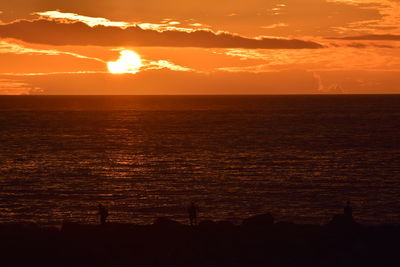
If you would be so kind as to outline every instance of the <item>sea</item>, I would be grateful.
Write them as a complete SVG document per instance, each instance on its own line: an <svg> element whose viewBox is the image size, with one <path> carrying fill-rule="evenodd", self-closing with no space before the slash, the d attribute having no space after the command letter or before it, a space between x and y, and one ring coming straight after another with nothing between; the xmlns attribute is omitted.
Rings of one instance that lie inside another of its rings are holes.
<svg viewBox="0 0 400 267"><path fill-rule="evenodd" d="M276 221L321 224L329 222L333 215L341 213L346 202L351 201L355 220L365 224L400 223L400 95L293 95L289 96L0 96L0 223L32 222L44 225L59 225L66 220L83 223L97 223L97 207L100 202L109 209L109 222L151 224L157 217L166 217L184 223L188 223L187 206L194 201L199 207L199 220L227 220L239 224L245 217L271 212Z"/></svg>

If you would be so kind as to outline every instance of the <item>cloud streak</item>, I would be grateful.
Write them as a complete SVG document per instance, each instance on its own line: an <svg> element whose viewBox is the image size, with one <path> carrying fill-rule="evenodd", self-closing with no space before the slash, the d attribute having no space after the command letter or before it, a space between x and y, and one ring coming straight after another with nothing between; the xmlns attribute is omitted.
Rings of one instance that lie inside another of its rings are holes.
<svg viewBox="0 0 400 267"><path fill-rule="evenodd" d="M328 39L341 40L362 40L381 41L379 40L386 41L400 41L400 35L390 34L370 34L368 35L351 36L336 38L330 38Z"/></svg>
<svg viewBox="0 0 400 267"><path fill-rule="evenodd" d="M240 76L233 73L224 72L202 73L183 71L174 71L166 69L160 70L149 70L140 72L134 75L127 74L115 75L107 73L79 74L80 73L46 75L14 76L4 76L5 79L17 79L31 85L33 87L41 88L44 94L100 94L110 94L114 95L121 94L125 95L134 94L209 94L243 94L243 88L246 88L246 94L274 94L289 93L293 94L306 93L315 93L316 83L311 73L301 71L279 72L262 73L258 74L252 73L242 73ZM297 85L293 87L293 82ZM290 75L290 79L286 78ZM162 83L158 82L162 79Z"/></svg>
<svg viewBox="0 0 400 267"><path fill-rule="evenodd" d="M322 48L321 44L311 41L306 41L295 39L284 39L268 38L256 39L248 38L224 32L220 33L216 33L211 31L200 30L191 32L186 32L171 30L164 31L148 30L143 29L139 26L132 26L124 28L109 26L99 25L91 27L85 23L79 22L67 22L56 20L39 19L35 20L20 20L5 24L0 24L0 37L5 38L15 38L26 42L56 45L84 45L107 46L137 46L160 47L191 47L214 48L240 48L263 49L311 49Z"/></svg>
<svg viewBox="0 0 400 267"><path fill-rule="evenodd" d="M46 11L44 12L35 12L31 14L34 15L38 15L42 18L58 19L63 20L66 22L70 22L79 21L86 24L91 27L102 25L103 26L108 26L125 28L131 26L129 23L120 21L121 22L111 21L105 18L97 17L93 17L85 16L73 13L67 13L56 11Z"/></svg>
<svg viewBox="0 0 400 267"><path fill-rule="evenodd" d="M160 94L243 94L245 89L245 94L288 94L355 93L367 94L372 93L399 93L399 71L320 71L316 72L292 70L256 73L248 72L239 73L225 72L202 73L173 71L165 70L149 70L133 75L128 74L114 75L107 73L75 73L47 75L15 76L5 76L0 74L0 82L3 78L4 89L9 94L13 93L17 94L23 92L34 94L79 94L83 95L94 94L107 94L116 95L143 94L147 95ZM387 89L385 91L379 90L380 86ZM164 82L159 83L160 79Z"/></svg>
<svg viewBox="0 0 400 267"><path fill-rule="evenodd" d="M77 58L93 60L104 63L107 63L103 60L98 58L85 56L75 53L61 51L55 50L41 49L37 49L29 48L13 42L7 41L0 41L0 54L5 53L17 54L18 55L24 54L35 55L33 54L44 55L52 56L61 55L67 55L72 56Z"/></svg>
<svg viewBox="0 0 400 267"><path fill-rule="evenodd" d="M31 15L39 15L43 19L50 19L58 20L65 23L77 22L81 22L86 24L91 27L99 26L114 27L119 27L125 29L129 27L133 27L137 26L145 30L153 30L161 32L166 31L173 31L192 32L200 29L207 30L211 30L207 27L204 27L204 25L198 23L190 24L191 28L186 27L176 26L181 24L180 22L169 19L165 19L160 23L137 22L112 21L106 18L85 16L73 13L68 13L57 11L47 11L43 12L35 12Z"/></svg>
<svg viewBox="0 0 400 267"><path fill-rule="evenodd" d="M33 94L42 93L41 89L35 87L25 82L18 80L0 78L0 94L3 95L22 95Z"/></svg>
<svg viewBox="0 0 400 267"><path fill-rule="evenodd" d="M142 63L144 63L143 70L154 70L167 69L175 71L185 71L198 72L198 71L187 67L178 65L171 62L167 60L163 60L151 61L146 60Z"/></svg>

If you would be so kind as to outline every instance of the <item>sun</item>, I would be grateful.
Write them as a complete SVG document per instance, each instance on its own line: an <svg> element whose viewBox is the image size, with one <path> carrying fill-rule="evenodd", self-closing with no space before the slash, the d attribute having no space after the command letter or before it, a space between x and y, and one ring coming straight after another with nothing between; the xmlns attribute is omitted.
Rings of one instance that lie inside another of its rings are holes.
<svg viewBox="0 0 400 267"><path fill-rule="evenodd" d="M120 51L120 56L118 60L116 61L111 61L107 63L107 66L110 73L116 74L131 73L133 74L138 72L142 66L142 61L139 55L136 53L130 50L122 50L124 51Z"/></svg>

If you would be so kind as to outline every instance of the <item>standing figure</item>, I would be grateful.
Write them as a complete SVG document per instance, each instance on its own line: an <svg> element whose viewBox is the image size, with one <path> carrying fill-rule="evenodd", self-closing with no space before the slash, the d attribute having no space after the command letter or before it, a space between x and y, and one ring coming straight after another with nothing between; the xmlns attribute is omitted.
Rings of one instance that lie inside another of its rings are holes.
<svg viewBox="0 0 400 267"><path fill-rule="evenodd" d="M191 227L192 226L197 225L197 213L199 210L199 209L195 204L194 202L191 202L191 204L188 208L189 219Z"/></svg>
<svg viewBox="0 0 400 267"><path fill-rule="evenodd" d="M106 220L109 214L108 215L108 211L106 207L105 207L101 204L99 204L98 207L98 213L100 220L100 224L103 225L106 223Z"/></svg>
<svg viewBox="0 0 400 267"><path fill-rule="evenodd" d="M351 206L350 201L347 201L346 206L344 208L344 215L347 219L351 219L354 217L352 216L353 210Z"/></svg>

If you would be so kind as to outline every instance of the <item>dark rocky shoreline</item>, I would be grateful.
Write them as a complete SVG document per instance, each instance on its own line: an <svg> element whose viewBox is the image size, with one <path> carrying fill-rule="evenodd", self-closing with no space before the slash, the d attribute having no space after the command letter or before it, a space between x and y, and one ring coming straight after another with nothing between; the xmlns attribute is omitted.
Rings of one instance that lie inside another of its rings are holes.
<svg viewBox="0 0 400 267"><path fill-rule="evenodd" d="M340 215L336 216L328 225L305 225L283 222L274 223L272 216L265 214L246 219L241 225L234 225L226 221L203 221L197 226L189 226L164 218L159 218L151 225L141 225L110 223L103 225L88 225L69 222L64 222L61 228L44 228L34 224L0 224L0 266L118 266L138 266L142 267L171 266L177 267L206 266L305 266L400 266L400 225L385 225L363 226Z"/></svg>

